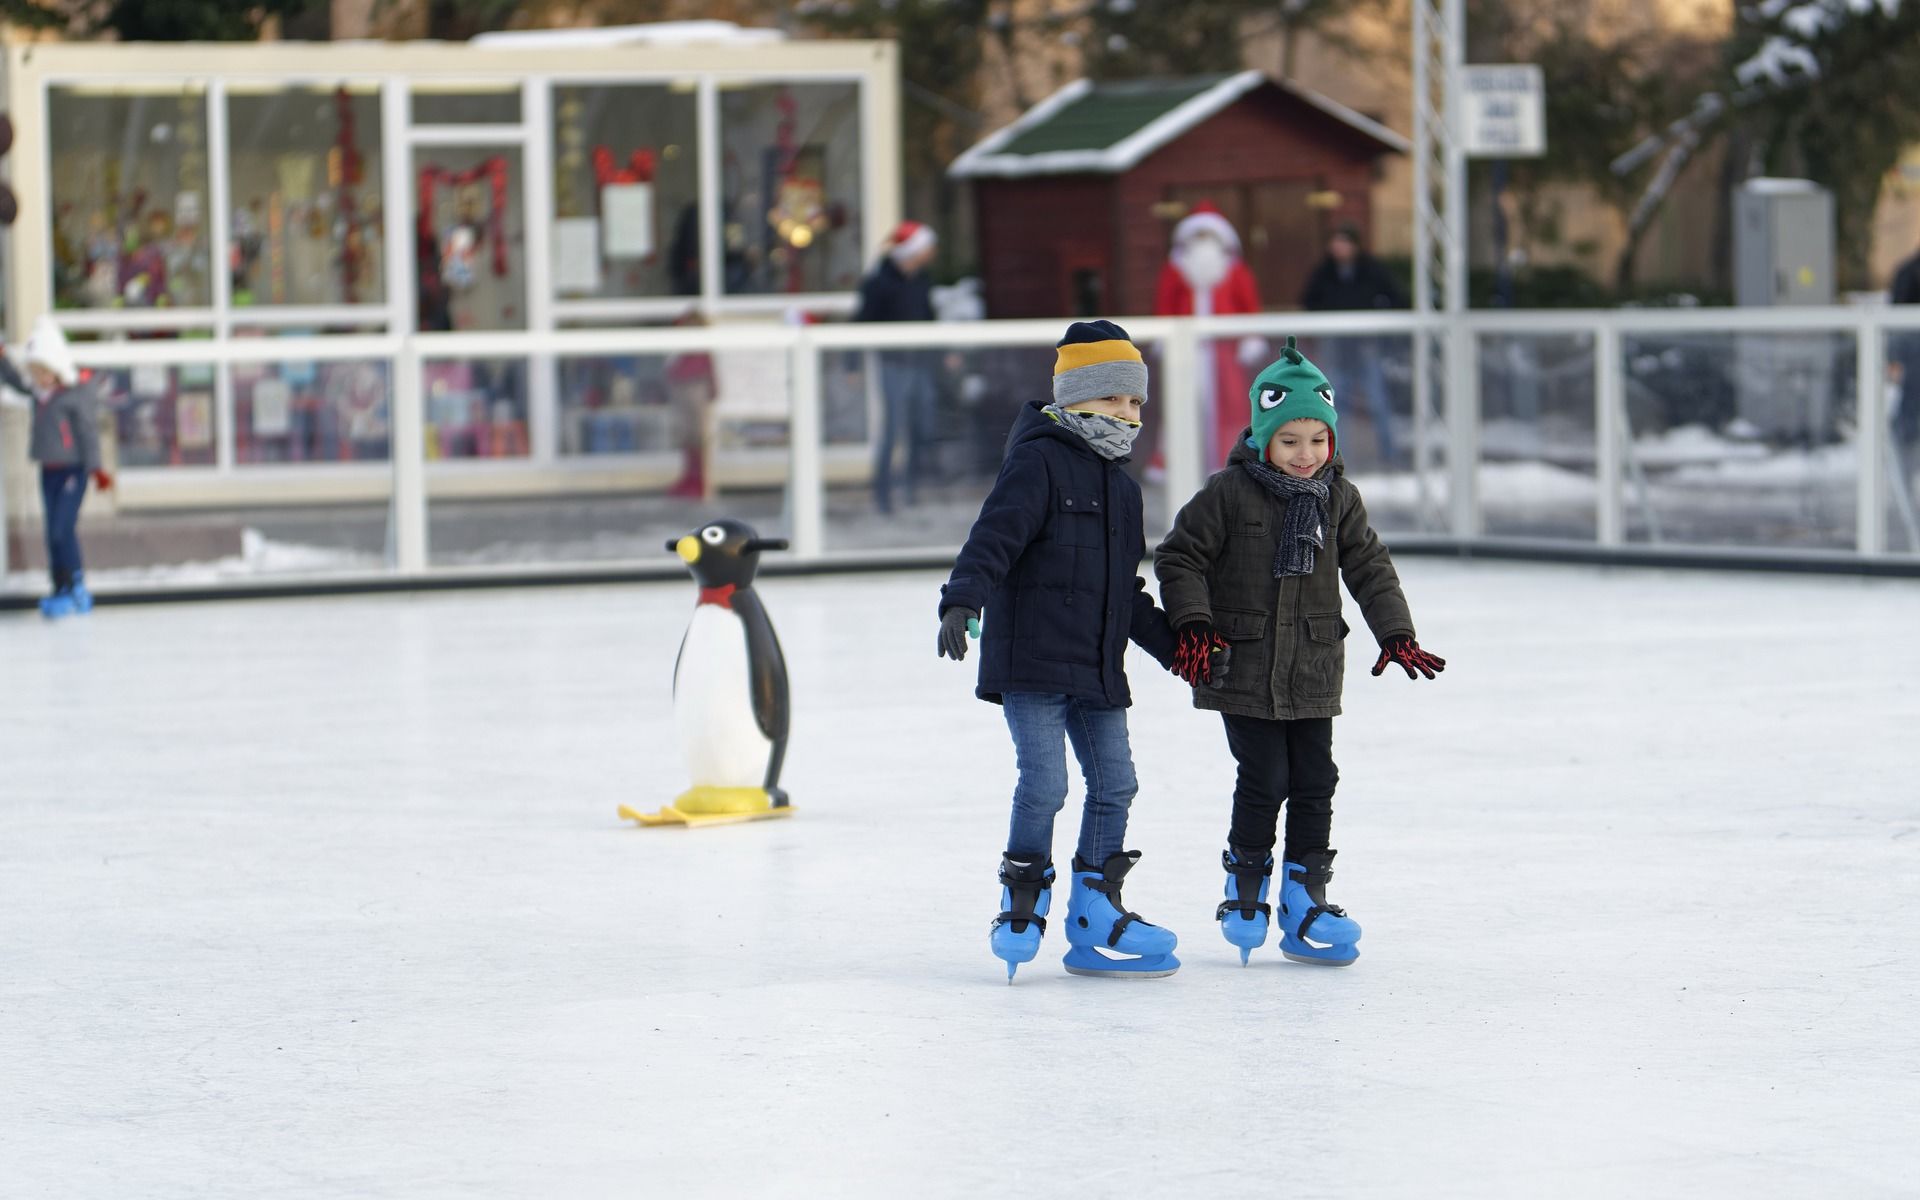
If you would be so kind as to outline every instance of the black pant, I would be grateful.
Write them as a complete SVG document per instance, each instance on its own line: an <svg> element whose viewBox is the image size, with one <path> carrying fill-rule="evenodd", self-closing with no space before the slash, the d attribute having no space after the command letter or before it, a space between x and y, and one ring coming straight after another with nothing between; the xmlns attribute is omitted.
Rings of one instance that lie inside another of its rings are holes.
<svg viewBox="0 0 1920 1200"><path fill-rule="evenodd" d="M1273 847L1283 802L1287 813L1284 860L1297 862L1300 852L1328 849L1333 799L1339 775L1331 754L1332 718L1277 721L1234 715L1223 715L1228 741L1238 767L1229 839L1232 844L1262 851Z"/></svg>

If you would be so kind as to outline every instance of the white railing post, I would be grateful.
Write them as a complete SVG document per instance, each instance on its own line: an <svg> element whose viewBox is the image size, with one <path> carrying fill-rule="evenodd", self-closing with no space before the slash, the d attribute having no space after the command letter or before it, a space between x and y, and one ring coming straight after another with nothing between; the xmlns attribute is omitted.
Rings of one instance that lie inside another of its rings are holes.
<svg viewBox="0 0 1920 1200"><path fill-rule="evenodd" d="M1169 529L1173 513L1202 487L1210 464L1204 463L1204 441L1198 403L1196 371L1199 346L1192 318L1175 319L1163 345L1160 395L1164 410L1158 417L1164 422L1163 443Z"/></svg>
<svg viewBox="0 0 1920 1200"><path fill-rule="evenodd" d="M1478 340L1463 311L1450 314L1447 331L1446 419L1449 436L1450 498L1450 523L1453 536L1464 539L1478 538L1482 530L1478 485L1479 463L1480 398L1478 384Z"/></svg>
<svg viewBox="0 0 1920 1200"><path fill-rule="evenodd" d="M790 537L793 556L800 561L821 559L825 550L824 537L825 485L823 467L820 354L804 326L789 350L790 399L788 509L790 516Z"/></svg>
<svg viewBox="0 0 1920 1200"><path fill-rule="evenodd" d="M1889 435L1886 400L1887 378L1884 329L1863 311L1856 328L1856 417L1858 462L1856 534L1856 552L1863 555L1883 555L1887 547L1885 514L1887 489L1885 442Z"/></svg>
<svg viewBox="0 0 1920 1200"><path fill-rule="evenodd" d="M1609 322L1600 324L1593 333L1595 428L1596 537L1599 545L1613 547L1625 543L1625 517L1623 487L1623 459L1625 447L1624 392L1621 369L1619 329Z"/></svg>
<svg viewBox="0 0 1920 1200"><path fill-rule="evenodd" d="M401 338L399 352L392 361L392 411L390 454L393 471L390 519L391 567L404 576L424 575L428 564L428 500L425 488L425 447L421 357L411 336Z"/></svg>

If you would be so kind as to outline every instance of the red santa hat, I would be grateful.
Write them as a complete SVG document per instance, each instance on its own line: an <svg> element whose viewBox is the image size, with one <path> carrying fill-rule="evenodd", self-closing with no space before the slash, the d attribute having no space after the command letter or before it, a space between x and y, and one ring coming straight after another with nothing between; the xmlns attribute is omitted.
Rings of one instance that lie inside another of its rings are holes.
<svg viewBox="0 0 1920 1200"><path fill-rule="evenodd" d="M1191 212L1177 223L1173 232L1173 245L1179 247L1198 233L1207 233L1217 238L1234 255L1241 254L1241 243L1236 231L1217 207L1211 201L1203 200L1195 205Z"/></svg>
<svg viewBox="0 0 1920 1200"><path fill-rule="evenodd" d="M937 244L937 237L931 226L905 219L896 226L890 239L889 255L898 263L914 258L931 249Z"/></svg>

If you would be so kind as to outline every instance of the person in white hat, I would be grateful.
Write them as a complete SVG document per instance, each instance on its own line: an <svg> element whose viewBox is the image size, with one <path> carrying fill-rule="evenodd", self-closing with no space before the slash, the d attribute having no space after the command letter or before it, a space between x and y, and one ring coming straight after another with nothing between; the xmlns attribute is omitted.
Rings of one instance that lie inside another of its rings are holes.
<svg viewBox="0 0 1920 1200"><path fill-rule="evenodd" d="M4 353L0 353L0 383L33 398L33 410L29 450L31 458L40 464L44 528L53 593L40 603L43 614L52 618L90 611L93 601L85 585L77 525L89 478L104 490L113 487L112 476L102 468L92 388L84 386L63 333L50 317L43 315L36 324L23 353L28 375L24 378Z"/></svg>
<svg viewBox="0 0 1920 1200"><path fill-rule="evenodd" d="M904 483L909 506L922 473L927 426L937 403L937 369L932 350L884 350L877 353L885 403L874 468L873 487L876 508L883 513L891 512L896 448L904 441L908 455ZM905 220L895 228L882 259L862 283L855 322L934 321L930 280L926 269L934 255L938 239L931 226Z"/></svg>

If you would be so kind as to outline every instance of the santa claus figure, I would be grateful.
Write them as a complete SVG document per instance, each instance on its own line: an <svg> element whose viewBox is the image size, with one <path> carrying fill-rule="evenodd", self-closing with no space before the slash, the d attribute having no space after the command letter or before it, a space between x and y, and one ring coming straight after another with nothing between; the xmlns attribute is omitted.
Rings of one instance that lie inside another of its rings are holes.
<svg viewBox="0 0 1920 1200"><path fill-rule="evenodd" d="M1241 244L1235 229L1212 203L1202 201L1174 227L1171 251L1157 283L1154 315L1164 316L1249 314L1262 311L1254 278L1241 257ZM1251 379L1250 368L1266 361L1265 340L1251 337L1242 339L1222 339L1202 343L1197 391L1201 408L1208 470L1223 466L1245 420L1245 399Z"/></svg>

